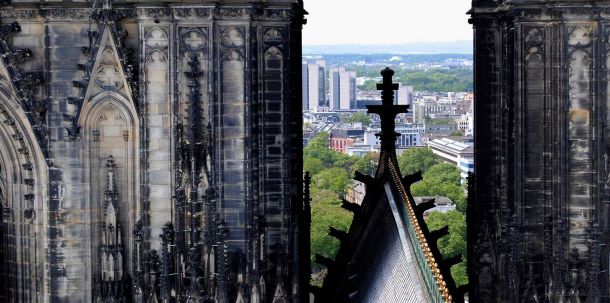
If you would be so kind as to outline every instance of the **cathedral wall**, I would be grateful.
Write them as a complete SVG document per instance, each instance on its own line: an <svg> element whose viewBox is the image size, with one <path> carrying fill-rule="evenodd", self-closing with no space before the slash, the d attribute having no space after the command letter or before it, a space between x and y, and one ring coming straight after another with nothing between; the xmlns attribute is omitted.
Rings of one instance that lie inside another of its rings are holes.
<svg viewBox="0 0 610 303"><path fill-rule="evenodd" d="M173 110L170 96L173 86L168 84L173 83L173 78L169 77L171 64L169 48L170 34L168 24L159 25L149 23L141 25L140 31L144 37L142 50L143 66L142 71L143 75L142 90L147 116L143 118L146 126L145 132L147 144L147 169L145 174L148 187L147 192L149 204L149 209L152 239L151 247L160 248L160 238L154 235L161 235L161 227L166 223L172 220L171 215L172 188L173 180L172 170L173 128Z"/></svg>
<svg viewBox="0 0 610 303"><path fill-rule="evenodd" d="M91 272L94 242L91 238L93 231L91 223L94 216L100 210L92 204L89 178L91 173L88 169L89 147L82 142L67 141L65 115L73 115L76 107L67 102L67 97L78 93L78 88L72 86L72 82L82 79L82 72L77 70L77 62L87 60L80 48L89 46L87 34L88 23L83 21L58 21L42 23L44 27L44 34L38 37L45 44L45 91L52 105L49 113L50 153L53 159L53 166L63 174L55 180L61 194L56 205L52 209L55 220L51 220L51 227L55 244L50 250L51 265L55 270L51 270L52 296L58 299L75 302L82 300L91 300L92 282L93 277Z"/></svg>
<svg viewBox="0 0 610 303"><path fill-rule="evenodd" d="M263 67L263 79L261 80L264 90L262 109L264 113L260 122L262 129L262 151L264 167L262 169L264 178L262 191L265 195L262 200L264 212L269 215L265 217L268 227L267 236L269 243L279 243L278 247L268 247L270 252L277 253L289 249L290 243L285 240L290 238L288 234L290 227L285 225L291 221L287 219L289 212L290 191L287 182L289 172L284 169L288 164L286 141L278 139L287 135L288 128L288 122L284 114L287 110L287 105L285 101L289 98L285 89L288 85L286 71L286 59L289 50L287 44L282 42L289 34L286 28L271 24L266 24L259 29L263 39L261 63Z"/></svg>
<svg viewBox="0 0 610 303"><path fill-rule="evenodd" d="M251 54L245 50L250 46L247 39L249 35L244 25L222 24L217 29L216 36L221 45L218 45L219 69L218 83L219 99L215 109L215 123L218 128L217 155L221 173L218 180L222 187L219 192L221 203L220 207L222 214L221 219L226 224L227 240L231 251L238 251L245 252L246 230L246 219L244 211L246 207L247 180L245 175L247 167L245 161L248 157L246 149L246 113L249 109L249 99L246 95L246 76L249 71L246 62Z"/></svg>
<svg viewBox="0 0 610 303"><path fill-rule="evenodd" d="M127 290L138 298L165 297L181 288L181 294L200 291L188 279L205 271L205 295L223 302L233 301L239 292L264 299L297 297L295 236L297 231L294 207L300 197L300 174L294 174L294 148L300 150L302 142L291 137L290 129L299 123L289 118L294 92L301 83L291 78L290 49L294 12L281 1L267 2L268 8L242 4L224 8L223 3L185 5L180 6L159 8L154 4L131 9L125 2L116 3L119 21L113 23L110 15L98 15L90 19L90 9L58 6L3 8L2 24L18 21L22 29L7 40L12 49L30 48L32 56L18 65L25 72L41 72L43 81L34 94L48 105L46 116L48 131L45 148L49 174L44 183L49 189L48 209L40 210L40 224L34 232L46 235L32 256L44 260L36 269L35 294L42 301L91 302L107 291L100 288L101 268L100 254L108 173L107 161L111 155L116 165L113 172L119 203L117 215L125 248L124 269L134 288ZM168 236L168 223L176 228L175 239ZM151 272L161 275L152 280Z"/></svg>
<svg viewBox="0 0 610 303"><path fill-rule="evenodd" d="M608 242L608 216L609 199L607 192L608 157L607 102L607 34L603 32L609 16L605 7L590 10L582 7L552 6L542 8L535 6L506 8L510 18L497 18L484 7L476 7L473 20L475 27L475 72L476 152L477 172L475 177L476 197L469 210L469 237L477 240L469 243L469 275L474 278L472 297L475 302L502 301L526 301L536 297L549 301L565 299L605 298L609 292L608 275L599 275L600 271L607 270L608 252L603 244Z"/></svg>

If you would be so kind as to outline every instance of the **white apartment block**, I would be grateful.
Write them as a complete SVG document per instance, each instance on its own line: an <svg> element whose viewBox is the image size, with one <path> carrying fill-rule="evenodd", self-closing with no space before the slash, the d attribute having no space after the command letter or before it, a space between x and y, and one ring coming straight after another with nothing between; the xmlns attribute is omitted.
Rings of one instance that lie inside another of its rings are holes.
<svg viewBox="0 0 610 303"><path fill-rule="evenodd" d="M329 93L330 97L329 102L329 106L331 110L347 110L355 108L356 96L356 73L352 71L346 71L345 68L331 68L329 71L329 85L330 83Z"/></svg>
<svg viewBox="0 0 610 303"><path fill-rule="evenodd" d="M461 181L463 185L467 179L468 172L474 172L474 150L472 146L464 143L455 141L448 138L443 138L441 139L435 139L428 142L427 144L434 154L438 155L444 162L455 165L460 169Z"/></svg>
<svg viewBox="0 0 610 303"><path fill-rule="evenodd" d="M318 107L326 105L326 82L325 78L326 72L326 62L322 60L317 60L313 62L303 61L302 68L303 66L303 78L302 82L303 88L303 110L317 111Z"/></svg>
<svg viewBox="0 0 610 303"><path fill-rule="evenodd" d="M425 132L425 124L397 124L395 131L401 135L396 139L396 146L399 148L410 147L423 146L422 136ZM364 135L364 145L379 146L380 144L379 138L374 135L379 132L380 132L380 128L369 128Z"/></svg>

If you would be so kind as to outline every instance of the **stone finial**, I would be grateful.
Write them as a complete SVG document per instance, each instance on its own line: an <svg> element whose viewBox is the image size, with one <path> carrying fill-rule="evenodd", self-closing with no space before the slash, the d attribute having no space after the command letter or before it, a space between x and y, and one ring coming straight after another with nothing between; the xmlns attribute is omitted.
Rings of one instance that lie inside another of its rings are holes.
<svg viewBox="0 0 610 303"><path fill-rule="evenodd" d="M381 72L383 79L382 83L377 84L377 89L382 91L382 105L367 105L368 113L378 114L381 119L381 132L375 134L380 137L381 145L381 152L395 153L395 141L397 136L400 136L395 131L395 118L397 114L408 112L408 106L404 105L394 105L394 91L399 89L399 84L392 82L394 71L387 67Z"/></svg>
<svg viewBox="0 0 610 303"><path fill-rule="evenodd" d="M112 9L112 0L104 0L103 5L103 9L107 9L108 10Z"/></svg>
<svg viewBox="0 0 610 303"><path fill-rule="evenodd" d="M377 83L377 90L382 90L382 101L385 106L387 104L392 105L394 101L394 91L399 89L399 83L393 83L392 80L393 75L395 74L393 70L387 67L381 71L382 79L382 83Z"/></svg>
<svg viewBox="0 0 610 303"><path fill-rule="evenodd" d="M112 155L110 155L107 160L106 167L108 168L107 177L107 190L111 192L115 190L115 185L114 170L116 167L116 163Z"/></svg>

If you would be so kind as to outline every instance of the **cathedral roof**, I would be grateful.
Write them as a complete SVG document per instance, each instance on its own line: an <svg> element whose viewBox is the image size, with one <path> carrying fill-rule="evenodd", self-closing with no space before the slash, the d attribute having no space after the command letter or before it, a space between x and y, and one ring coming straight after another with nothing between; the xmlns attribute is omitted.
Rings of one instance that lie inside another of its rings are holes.
<svg viewBox="0 0 610 303"><path fill-rule="evenodd" d="M434 206L434 201L416 204L410 192L410 185L422 179L421 173L402 177L396 161L394 119L397 113L406 112L407 108L393 105L393 92L395 86L392 82L393 71L387 69L382 72L384 79L383 84L378 84L378 89L383 90L383 105L369 106L369 112L380 114L382 121L382 130L378 135L383 143L376 176L368 176L357 172L355 179L366 185L366 194L361 206L344 201L343 207L355 213L349 232L341 232L331 227L329 234L342 242L334 261L318 254L315 261L329 268L322 289L316 291L316 302L463 302L463 293L466 287L457 288L451 276L450 267L460 262L462 258L456 257L444 262L436 243L439 238L447 234L447 228L432 232L429 231L423 217L424 211Z"/></svg>

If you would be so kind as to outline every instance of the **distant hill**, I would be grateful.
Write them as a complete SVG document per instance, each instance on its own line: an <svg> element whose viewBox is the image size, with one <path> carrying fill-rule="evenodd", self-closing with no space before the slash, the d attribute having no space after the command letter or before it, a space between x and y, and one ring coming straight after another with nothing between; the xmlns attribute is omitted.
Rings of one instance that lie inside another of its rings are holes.
<svg viewBox="0 0 610 303"><path fill-rule="evenodd" d="M341 54L428 54L451 53L461 53L472 54L472 41L453 41L451 42L412 43L392 45L360 45L356 44L348 45L303 45L303 54L308 55Z"/></svg>

